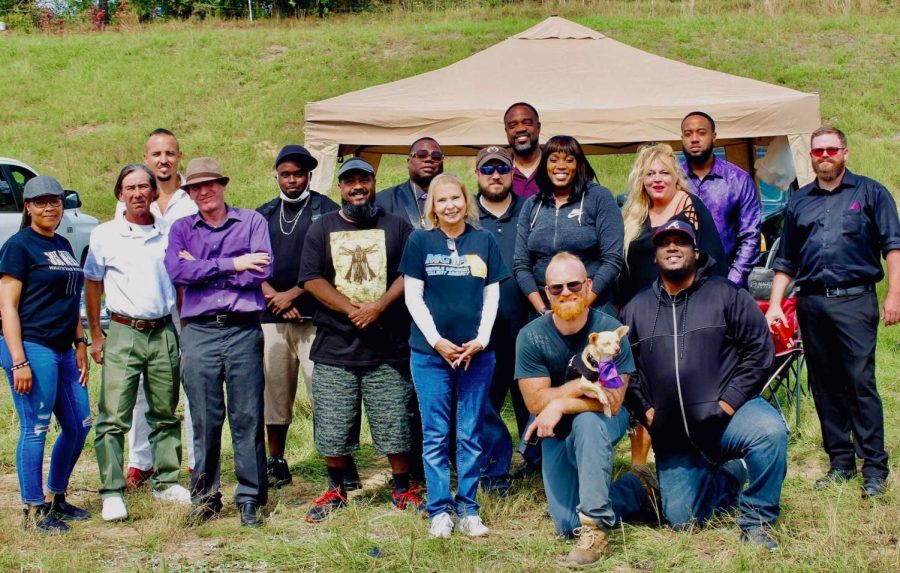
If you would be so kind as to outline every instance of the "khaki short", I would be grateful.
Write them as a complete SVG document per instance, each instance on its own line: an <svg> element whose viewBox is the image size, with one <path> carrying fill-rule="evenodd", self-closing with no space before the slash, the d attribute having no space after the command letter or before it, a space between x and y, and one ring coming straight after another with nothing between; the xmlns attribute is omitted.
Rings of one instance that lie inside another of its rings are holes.
<svg viewBox="0 0 900 573"><path fill-rule="evenodd" d="M264 397L265 405L265 425L288 425L292 422L293 407L297 391L299 373L302 367L307 399L312 401L312 376L313 364L309 358L310 348L315 338L316 328L310 320L299 323L262 323L264 341L264 365L265 387Z"/></svg>

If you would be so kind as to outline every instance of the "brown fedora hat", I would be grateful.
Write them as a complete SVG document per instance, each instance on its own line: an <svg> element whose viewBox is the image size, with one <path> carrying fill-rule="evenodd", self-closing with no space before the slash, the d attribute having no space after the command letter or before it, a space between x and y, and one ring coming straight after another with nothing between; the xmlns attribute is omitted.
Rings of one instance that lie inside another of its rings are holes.
<svg viewBox="0 0 900 573"><path fill-rule="evenodd" d="M201 157L193 159L188 163L185 176L185 182L179 187L187 191L191 186L210 181L221 181L223 185L227 185L230 179L222 174L219 166L213 158L209 157Z"/></svg>

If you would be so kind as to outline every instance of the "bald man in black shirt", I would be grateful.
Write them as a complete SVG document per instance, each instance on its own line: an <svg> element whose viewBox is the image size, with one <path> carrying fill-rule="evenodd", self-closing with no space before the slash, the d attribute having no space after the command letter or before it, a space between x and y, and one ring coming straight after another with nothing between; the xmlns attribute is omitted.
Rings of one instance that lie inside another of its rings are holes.
<svg viewBox="0 0 900 573"><path fill-rule="evenodd" d="M791 279L799 286L797 310L809 371L809 384L820 420L824 447L830 458L830 470L816 482L817 489L855 477L857 472L855 455L863 459L863 497L878 497L885 492L889 458L885 449L883 410L875 379L875 354L879 313L875 286L884 276L880 257L886 258L888 273L888 292L882 308L885 327L900 322L900 225L896 204L890 192L876 181L850 172L844 165L849 152L845 134L839 130L825 125L811 135L811 160L817 179L794 193L787 207L781 244L774 266L776 271L767 318L770 323L784 317L780 304Z"/></svg>

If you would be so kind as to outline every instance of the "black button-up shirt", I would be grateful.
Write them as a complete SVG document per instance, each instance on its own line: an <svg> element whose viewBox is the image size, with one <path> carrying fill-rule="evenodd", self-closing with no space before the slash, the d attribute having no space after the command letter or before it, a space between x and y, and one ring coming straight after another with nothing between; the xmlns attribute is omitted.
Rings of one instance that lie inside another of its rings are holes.
<svg viewBox="0 0 900 573"><path fill-rule="evenodd" d="M475 199L479 214L480 224L483 229L493 234L498 243L503 261L511 270L513 261L518 223L518 217L525 200L511 192L512 200L506 212L498 218L482 206L480 193ZM530 307L517 282L514 278L508 278L500 282L500 298L497 318L493 332L494 336L511 336L514 340L519 328L524 325Z"/></svg>
<svg viewBox="0 0 900 573"><path fill-rule="evenodd" d="M879 282L884 276L881 260L891 250L900 248L900 221L895 201L890 192L877 181L845 171L842 182L836 189L830 192L819 187L817 180L794 192L786 208L784 225L779 252L774 264L774 269L791 275L801 287L805 285L820 287L846 287Z"/></svg>

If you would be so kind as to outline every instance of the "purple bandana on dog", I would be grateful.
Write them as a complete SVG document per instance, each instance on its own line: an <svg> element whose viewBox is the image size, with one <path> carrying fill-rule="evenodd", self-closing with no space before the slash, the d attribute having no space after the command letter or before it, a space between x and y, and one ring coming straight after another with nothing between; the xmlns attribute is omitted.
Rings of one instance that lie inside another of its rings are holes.
<svg viewBox="0 0 900 573"><path fill-rule="evenodd" d="M606 362L599 362L597 369L600 383L607 388L619 388L623 386L624 382L618 372L616 365L613 361L608 361Z"/></svg>

